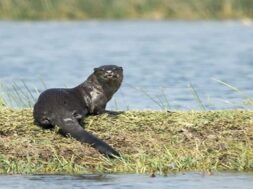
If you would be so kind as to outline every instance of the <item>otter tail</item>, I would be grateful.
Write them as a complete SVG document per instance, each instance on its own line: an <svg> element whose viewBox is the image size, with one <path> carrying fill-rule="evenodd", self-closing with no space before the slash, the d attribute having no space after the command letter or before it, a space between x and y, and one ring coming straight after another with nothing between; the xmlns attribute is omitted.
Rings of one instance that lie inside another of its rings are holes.
<svg viewBox="0 0 253 189"><path fill-rule="evenodd" d="M89 133L83 129L76 119L70 118L60 118L55 124L60 127L60 130L61 134L66 135L64 136L69 135L82 143L86 143L90 144L93 148L97 149L98 151L106 156L112 158L121 156L120 155L120 154L110 146L106 143L100 139Z"/></svg>

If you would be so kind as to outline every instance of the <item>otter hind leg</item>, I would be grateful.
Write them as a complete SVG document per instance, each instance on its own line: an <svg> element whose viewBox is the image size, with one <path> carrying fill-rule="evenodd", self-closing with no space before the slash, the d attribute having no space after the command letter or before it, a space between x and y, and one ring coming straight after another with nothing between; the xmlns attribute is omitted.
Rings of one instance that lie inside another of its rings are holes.
<svg viewBox="0 0 253 189"><path fill-rule="evenodd" d="M76 111L76 110L72 112L72 118L76 120L77 120L77 121L84 129L84 122L83 121L85 120L83 120L86 115L87 115L87 111Z"/></svg>
<svg viewBox="0 0 253 189"><path fill-rule="evenodd" d="M79 113L75 111L72 113L73 118L76 119L81 126L85 126L83 124L83 115L82 115Z"/></svg>
<svg viewBox="0 0 253 189"><path fill-rule="evenodd" d="M51 123L50 119L49 119L45 117L41 118L38 122L37 120L37 124L41 127L45 129L50 129L54 128L54 125Z"/></svg>

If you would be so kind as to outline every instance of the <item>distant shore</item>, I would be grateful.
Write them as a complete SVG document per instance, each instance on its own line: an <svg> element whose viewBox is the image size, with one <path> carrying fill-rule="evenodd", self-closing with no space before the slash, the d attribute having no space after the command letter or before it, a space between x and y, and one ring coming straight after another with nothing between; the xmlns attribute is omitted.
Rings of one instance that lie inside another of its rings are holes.
<svg viewBox="0 0 253 189"><path fill-rule="evenodd" d="M34 1L22 0L17 1L13 0L2 0L0 3L0 20L76 20L99 19L138 19L157 20L180 19L186 20L211 19L248 19L253 18L253 2L246 0L166 0L140 0L136 1L114 0L38 0Z"/></svg>
<svg viewBox="0 0 253 189"><path fill-rule="evenodd" d="M106 114L98 116L92 116L85 120L85 126L88 131L93 133L104 140L122 153L122 158L114 160L107 159L86 144L82 144L71 138L65 138L57 133L57 129L53 130L44 130L33 124L32 109L15 109L0 107L0 174L54 174L107 173L134 173L157 174L165 175L172 172L187 171L202 171L206 172L219 171L253 171L253 147L252 143L253 137L253 111L243 111L239 110L223 111L197 112L190 111L186 112L144 111L132 111L124 112L116 116Z"/></svg>

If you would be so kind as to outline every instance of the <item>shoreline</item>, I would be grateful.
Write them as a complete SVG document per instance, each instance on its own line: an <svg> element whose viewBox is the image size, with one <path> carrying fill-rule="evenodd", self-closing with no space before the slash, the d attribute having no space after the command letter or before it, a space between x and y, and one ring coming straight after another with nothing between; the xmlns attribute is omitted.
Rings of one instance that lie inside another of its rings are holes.
<svg viewBox="0 0 253 189"><path fill-rule="evenodd" d="M239 18L253 18L253 10L252 12L253 5L249 0L212 0L214 1L206 0L199 1L193 0L182 1L170 0L169 2L166 0L143 0L135 1L101 0L97 1L93 0L63 0L59 1L51 0L23 1L7 0L0 1L0 18L7 19L27 19L34 20L63 19L67 19L71 20L78 19L102 18L103 19L134 19L138 18L147 19L187 19L212 18L216 19Z"/></svg>

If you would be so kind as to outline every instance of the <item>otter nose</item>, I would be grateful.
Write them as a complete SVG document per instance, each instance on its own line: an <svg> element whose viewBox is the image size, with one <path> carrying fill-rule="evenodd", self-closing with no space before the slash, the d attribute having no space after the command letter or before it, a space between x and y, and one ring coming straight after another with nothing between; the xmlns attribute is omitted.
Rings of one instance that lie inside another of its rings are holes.
<svg viewBox="0 0 253 189"><path fill-rule="evenodd" d="M112 74L112 71L111 70L107 70L106 73L111 74Z"/></svg>
<svg viewBox="0 0 253 189"><path fill-rule="evenodd" d="M106 73L106 75L110 76L114 76L114 72L110 70L107 70Z"/></svg>
<svg viewBox="0 0 253 189"><path fill-rule="evenodd" d="M105 75L109 78L112 78L116 76L116 74L111 70L107 70Z"/></svg>

